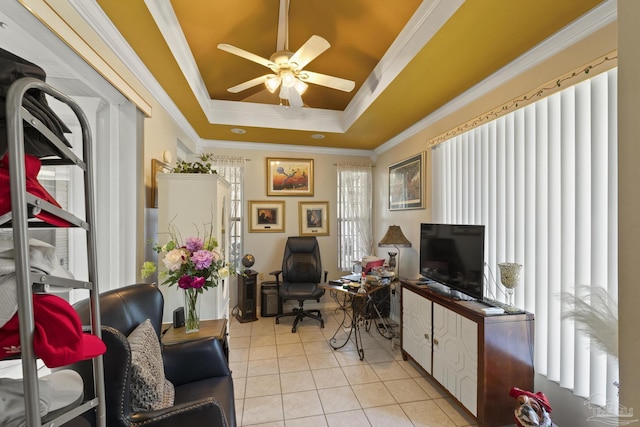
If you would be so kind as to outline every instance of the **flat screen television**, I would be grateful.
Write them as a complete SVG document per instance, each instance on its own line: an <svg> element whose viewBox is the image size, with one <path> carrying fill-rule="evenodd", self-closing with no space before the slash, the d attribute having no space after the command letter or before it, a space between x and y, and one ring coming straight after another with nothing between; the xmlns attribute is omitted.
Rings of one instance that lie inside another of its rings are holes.
<svg viewBox="0 0 640 427"><path fill-rule="evenodd" d="M420 238L420 275L427 279L448 287L452 291L458 291L475 299L482 300L484 291L484 263L485 227L481 225L466 225L422 223Z"/></svg>

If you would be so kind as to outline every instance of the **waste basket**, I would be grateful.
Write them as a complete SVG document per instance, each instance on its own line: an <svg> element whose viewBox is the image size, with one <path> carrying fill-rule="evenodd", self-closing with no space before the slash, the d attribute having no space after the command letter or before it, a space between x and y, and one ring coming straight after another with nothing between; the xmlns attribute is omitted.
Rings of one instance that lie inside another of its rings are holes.
<svg viewBox="0 0 640 427"><path fill-rule="evenodd" d="M274 281L265 281L261 283L261 317L272 317L282 313L282 302L278 294L278 284Z"/></svg>

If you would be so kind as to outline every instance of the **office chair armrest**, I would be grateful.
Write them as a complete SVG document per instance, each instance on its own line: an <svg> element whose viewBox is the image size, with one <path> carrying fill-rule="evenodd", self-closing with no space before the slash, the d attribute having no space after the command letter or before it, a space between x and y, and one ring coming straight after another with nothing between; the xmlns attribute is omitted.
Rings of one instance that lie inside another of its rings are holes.
<svg viewBox="0 0 640 427"><path fill-rule="evenodd" d="M276 270L278 271L273 271L268 274L275 276L276 282L279 286L280 281L280 277L279 279L280 274L282 274L282 270Z"/></svg>
<svg viewBox="0 0 640 427"><path fill-rule="evenodd" d="M326 283L327 281L328 271L326 270L324 270L324 281L322 282Z"/></svg>

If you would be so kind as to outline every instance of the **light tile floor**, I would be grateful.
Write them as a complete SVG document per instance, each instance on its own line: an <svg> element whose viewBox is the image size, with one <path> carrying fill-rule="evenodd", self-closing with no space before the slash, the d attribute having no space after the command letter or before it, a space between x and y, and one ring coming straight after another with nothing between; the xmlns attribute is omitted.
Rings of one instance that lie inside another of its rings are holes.
<svg viewBox="0 0 640 427"><path fill-rule="evenodd" d="M297 333L291 333L293 317L285 317L276 325L274 317L265 317L253 322L240 323L233 316L229 323L230 365L234 380L238 426L284 426L288 427L343 426L473 426L474 422L437 384L422 374L411 362L403 361L399 348L392 348L392 340L385 339L374 329L362 333L365 358L361 361L352 340L339 350L332 349L328 341L340 326L341 315L337 316L334 310L324 310L325 328L321 329L318 322L308 319L299 324Z"/></svg>

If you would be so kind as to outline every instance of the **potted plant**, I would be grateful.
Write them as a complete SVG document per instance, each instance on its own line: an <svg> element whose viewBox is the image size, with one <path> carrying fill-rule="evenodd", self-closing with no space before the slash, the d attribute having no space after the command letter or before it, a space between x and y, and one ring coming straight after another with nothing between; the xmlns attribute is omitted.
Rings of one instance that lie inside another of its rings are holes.
<svg viewBox="0 0 640 427"><path fill-rule="evenodd" d="M200 159L193 162L187 162L183 160L178 160L175 167L172 169L172 173L188 173L211 174L217 174L216 170L212 168L211 161L213 154L207 153L209 154L201 154L196 158Z"/></svg>

